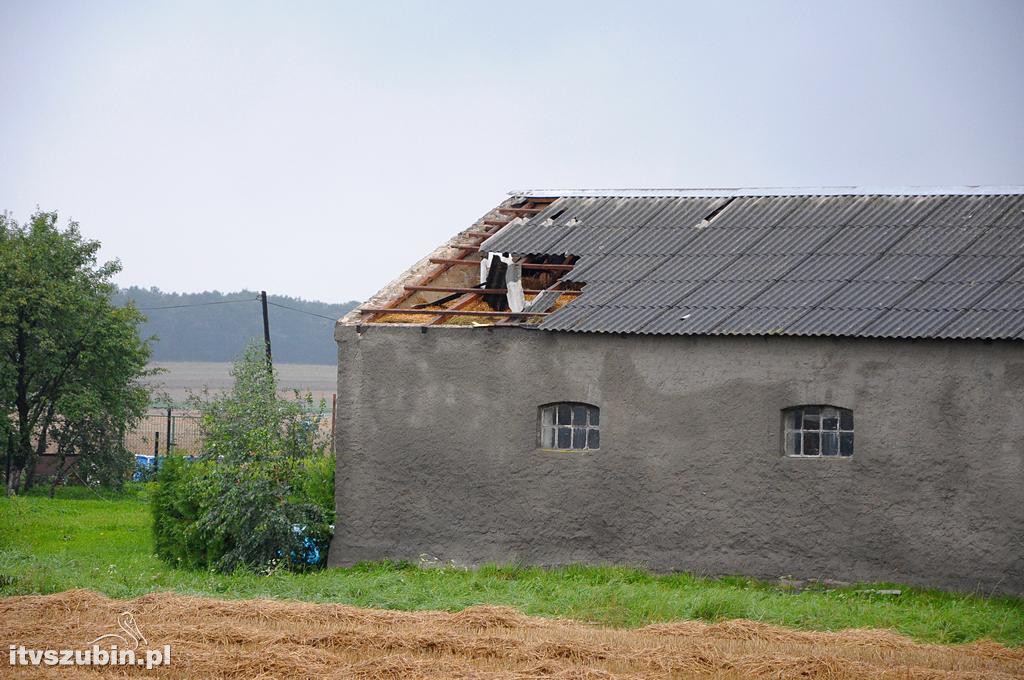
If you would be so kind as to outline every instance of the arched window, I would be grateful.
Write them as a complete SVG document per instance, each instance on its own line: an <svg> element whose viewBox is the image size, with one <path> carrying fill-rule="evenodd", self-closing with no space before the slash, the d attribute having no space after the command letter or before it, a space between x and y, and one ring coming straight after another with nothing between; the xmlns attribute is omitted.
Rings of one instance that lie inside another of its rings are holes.
<svg viewBox="0 0 1024 680"><path fill-rule="evenodd" d="M853 455L854 433L853 410L825 405L805 405L788 408L783 411L784 435L784 451L786 455L805 457L838 456L848 457Z"/></svg>
<svg viewBox="0 0 1024 680"><path fill-rule="evenodd" d="M600 425L599 408L589 404L573 402L562 402L540 406L540 446L545 449L566 450L597 450L600 445Z"/></svg>

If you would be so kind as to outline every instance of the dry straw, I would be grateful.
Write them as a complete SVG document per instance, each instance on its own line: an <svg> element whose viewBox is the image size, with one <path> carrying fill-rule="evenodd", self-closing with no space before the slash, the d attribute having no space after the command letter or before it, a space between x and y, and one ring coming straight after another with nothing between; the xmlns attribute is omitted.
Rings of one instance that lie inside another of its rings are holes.
<svg viewBox="0 0 1024 680"><path fill-rule="evenodd" d="M220 600L159 593L128 601L116 601L88 591L76 590L54 595L0 599L0 642L35 648L56 648L81 645L114 628L117 614L129 609L152 646L172 646L172 666L149 671L132 668L93 670L81 668L11 669L4 662L3 677L49 677L270 678L490 678L560 678L564 680L612 678L806 678L855 679L1024 678L1024 649L1010 649L990 641L954 646L919 644L889 631L856 629L833 632L797 631L745 620L709 624L693 621L653 625L637 630L606 629L570 621L529 617L510 607L476 606L457 612L398 612L268 600Z"/></svg>

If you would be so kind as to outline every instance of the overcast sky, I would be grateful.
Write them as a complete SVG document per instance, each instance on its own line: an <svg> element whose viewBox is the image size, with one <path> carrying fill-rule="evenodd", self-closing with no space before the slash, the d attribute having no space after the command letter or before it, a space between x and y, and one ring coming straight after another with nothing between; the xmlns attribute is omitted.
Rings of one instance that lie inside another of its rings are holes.
<svg viewBox="0 0 1024 680"><path fill-rule="evenodd" d="M0 206L22 221L38 206L79 221L85 234L103 241L105 257L123 260L119 282L179 291L256 289L328 301L364 299L421 256L498 203L509 190L544 187L652 187L1024 184L1024 1L906 2L516 2L58 2L0 1Z"/></svg>

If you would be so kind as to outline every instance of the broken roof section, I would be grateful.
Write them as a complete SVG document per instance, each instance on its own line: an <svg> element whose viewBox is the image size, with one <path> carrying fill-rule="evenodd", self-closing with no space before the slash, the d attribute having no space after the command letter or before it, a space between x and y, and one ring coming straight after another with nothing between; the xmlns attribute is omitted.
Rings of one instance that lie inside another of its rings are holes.
<svg viewBox="0 0 1024 680"><path fill-rule="evenodd" d="M908 338L1024 339L1024 189L1017 187L958 187L946 189L915 189L914 193L866 192L846 188L814 190L653 190L529 192L515 195L434 253L344 320L351 323L480 324L520 324L550 331L680 335L799 335ZM491 253L508 254L507 271L521 271L522 300L515 286L479 264L483 260L499 261Z"/></svg>

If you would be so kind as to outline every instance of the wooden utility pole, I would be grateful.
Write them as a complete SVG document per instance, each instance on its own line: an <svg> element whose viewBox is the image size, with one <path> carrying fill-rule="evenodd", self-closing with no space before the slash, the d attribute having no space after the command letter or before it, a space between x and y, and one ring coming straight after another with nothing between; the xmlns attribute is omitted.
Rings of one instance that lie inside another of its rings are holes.
<svg viewBox="0 0 1024 680"><path fill-rule="evenodd" d="M267 296L266 291L261 291L261 299L266 356L267 360L268 369L272 370L272 358L270 332L269 326L268 309Z"/></svg>
<svg viewBox="0 0 1024 680"><path fill-rule="evenodd" d="M172 426L173 422L172 407L168 405L166 413L167 418L166 425L166 431L165 450L168 457L171 453L171 449L173 444L172 433Z"/></svg>

